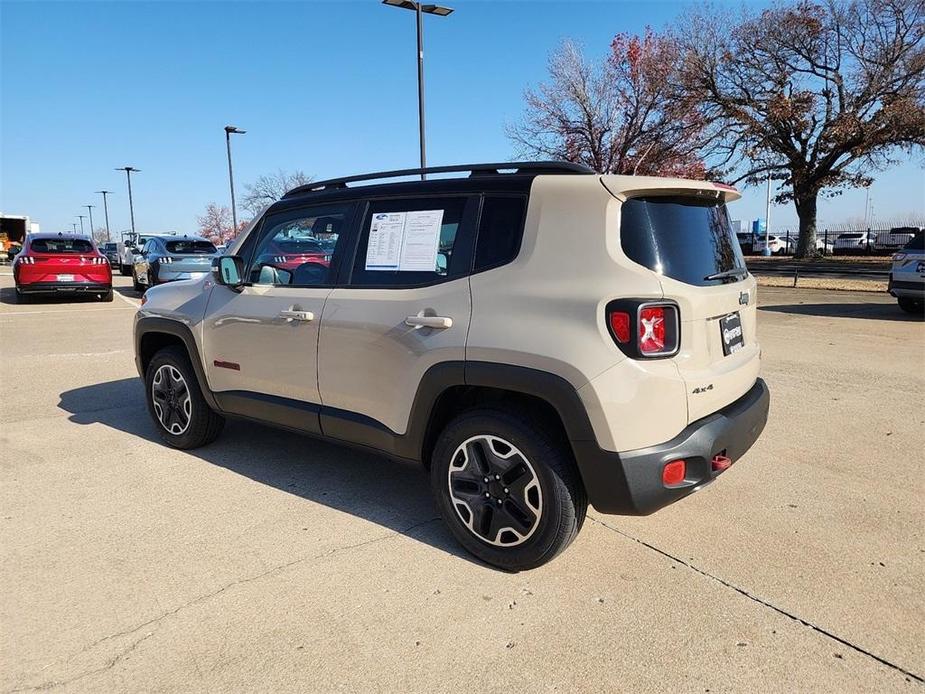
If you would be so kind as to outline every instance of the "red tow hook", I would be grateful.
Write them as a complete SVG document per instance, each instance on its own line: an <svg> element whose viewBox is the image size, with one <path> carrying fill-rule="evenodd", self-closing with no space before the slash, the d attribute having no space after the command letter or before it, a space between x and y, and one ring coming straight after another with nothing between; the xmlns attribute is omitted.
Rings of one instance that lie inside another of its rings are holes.
<svg viewBox="0 0 925 694"><path fill-rule="evenodd" d="M716 454L711 461L711 468L713 472L720 472L725 470L731 466L733 461L728 457L721 454Z"/></svg>

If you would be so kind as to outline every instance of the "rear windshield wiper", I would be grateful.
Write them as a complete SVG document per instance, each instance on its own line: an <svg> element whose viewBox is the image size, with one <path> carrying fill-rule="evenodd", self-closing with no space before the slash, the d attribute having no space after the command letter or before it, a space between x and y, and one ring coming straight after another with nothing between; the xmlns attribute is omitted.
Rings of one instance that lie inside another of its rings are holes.
<svg viewBox="0 0 925 694"><path fill-rule="evenodd" d="M747 276L748 272L746 268L742 267L740 268L734 268L709 275L704 278L705 281L724 279L732 277L743 277Z"/></svg>

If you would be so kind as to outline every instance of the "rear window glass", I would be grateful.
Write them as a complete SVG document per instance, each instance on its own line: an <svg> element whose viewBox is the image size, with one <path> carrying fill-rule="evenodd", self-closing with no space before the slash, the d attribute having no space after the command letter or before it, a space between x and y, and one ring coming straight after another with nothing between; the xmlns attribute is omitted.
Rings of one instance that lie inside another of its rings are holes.
<svg viewBox="0 0 925 694"><path fill-rule="evenodd" d="M217 252L215 246L211 243L207 241L196 241L183 240L179 241L170 241L166 242L166 248L168 253L185 254L211 254Z"/></svg>
<svg viewBox="0 0 925 694"><path fill-rule="evenodd" d="M838 236L839 239L859 239L863 237L863 233L845 233Z"/></svg>
<svg viewBox="0 0 925 694"><path fill-rule="evenodd" d="M42 253L68 253L81 254L93 252L93 246L91 242L85 239L63 238L41 238L30 241L30 247L33 252Z"/></svg>
<svg viewBox="0 0 925 694"><path fill-rule="evenodd" d="M631 198L622 205L621 242L623 250L630 259L663 275L691 285L709 286L740 280L745 274L725 278L707 279L710 275L745 268L744 259L730 224L724 203L693 198L672 196Z"/></svg>
<svg viewBox="0 0 925 694"><path fill-rule="evenodd" d="M333 249L333 243L328 251L319 241L304 239L290 239L282 241L275 241L272 245L278 252L286 254L307 254L311 253L318 254L323 254L330 253Z"/></svg>
<svg viewBox="0 0 925 694"><path fill-rule="evenodd" d="M925 250L925 234L919 232L904 246L904 250L917 250L921 251Z"/></svg>

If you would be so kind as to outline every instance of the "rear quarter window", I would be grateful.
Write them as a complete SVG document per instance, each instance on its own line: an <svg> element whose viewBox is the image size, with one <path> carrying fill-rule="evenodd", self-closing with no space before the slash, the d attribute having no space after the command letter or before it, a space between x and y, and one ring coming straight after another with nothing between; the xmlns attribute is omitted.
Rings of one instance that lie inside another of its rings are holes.
<svg viewBox="0 0 925 694"><path fill-rule="evenodd" d="M731 229L725 204L715 200L678 196L654 196L629 199L622 205L620 231L621 244L625 254L633 261L667 277L695 286L712 286L741 279L741 276L709 280L710 275L746 267L736 236Z"/></svg>

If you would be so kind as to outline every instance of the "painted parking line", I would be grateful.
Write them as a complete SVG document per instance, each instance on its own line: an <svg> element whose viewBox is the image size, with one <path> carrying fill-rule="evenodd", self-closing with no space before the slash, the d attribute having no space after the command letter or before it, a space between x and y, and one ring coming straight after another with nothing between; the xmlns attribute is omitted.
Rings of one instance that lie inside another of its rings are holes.
<svg viewBox="0 0 925 694"><path fill-rule="evenodd" d="M13 311L0 313L0 319L17 316L32 315L40 315L59 314L72 316L75 312L67 310L50 310L48 311ZM132 310L135 308L123 307L112 307L114 308L92 309L83 310L82 313L93 312L123 311Z"/></svg>
<svg viewBox="0 0 925 694"><path fill-rule="evenodd" d="M125 296L120 292L114 290L114 294L123 301L136 308L140 308L140 301L134 300L130 298Z"/></svg>

